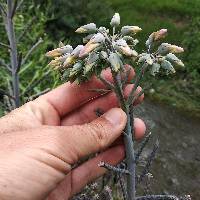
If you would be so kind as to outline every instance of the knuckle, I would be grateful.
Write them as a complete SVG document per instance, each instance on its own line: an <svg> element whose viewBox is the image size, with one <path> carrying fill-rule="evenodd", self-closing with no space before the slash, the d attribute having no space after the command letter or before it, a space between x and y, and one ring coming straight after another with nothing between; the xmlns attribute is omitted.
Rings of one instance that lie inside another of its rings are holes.
<svg viewBox="0 0 200 200"><path fill-rule="evenodd" d="M91 135L99 147L100 149L104 147L106 142L108 139L109 132L108 127L107 127L101 122L95 122L97 123L93 123L90 127L90 131Z"/></svg>

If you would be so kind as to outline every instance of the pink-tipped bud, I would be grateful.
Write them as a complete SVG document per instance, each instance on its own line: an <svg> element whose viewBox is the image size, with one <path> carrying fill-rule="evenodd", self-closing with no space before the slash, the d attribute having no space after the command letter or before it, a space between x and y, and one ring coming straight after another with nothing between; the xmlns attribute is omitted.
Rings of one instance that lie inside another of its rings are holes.
<svg viewBox="0 0 200 200"><path fill-rule="evenodd" d="M154 32L154 39L155 41L165 38L167 34L167 29L162 29L156 32Z"/></svg>

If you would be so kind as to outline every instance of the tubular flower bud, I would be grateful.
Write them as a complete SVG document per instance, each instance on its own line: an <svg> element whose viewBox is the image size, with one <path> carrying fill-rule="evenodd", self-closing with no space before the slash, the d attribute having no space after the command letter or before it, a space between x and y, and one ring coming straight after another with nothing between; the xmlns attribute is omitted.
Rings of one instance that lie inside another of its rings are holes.
<svg viewBox="0 0 200 200"><path fill-rule="evenodd" d="M161 62L161 67L166 70L170 73L175 73L176 72L174 68L170 62L166 60L165 60Z"/></svg>
<svg viewBox="0 0 200 200"><path fill-rule="evenodd" d="M144 53L139 55L138 63L145 63L145 61L148 65L152 65L153 63L153 61L150 54Z"/></svg>
<svg viewBox="0 0 200 200"><path fill-rule="evenodd" d="M75 57L76 58L78 58L81 51L84 47L83 45L79 45L72 51L71 55Z"/></svg>
<svg viewBox="0 0 200 200"><path fill-rule="evenodd" d="M179 66L184 67L184 63L172 53L170 53L166 55L166 60L167 60Z"/></svg>
<svg viewBox="0 0 200 200"><path fill-rule="evenodd" d="M93 23L89 23L89 24L82 26L75 31L77 33L94 33L96 30L96 24Z"/></svg>
<svg viewBox="0 0 200 200"><path fill-rule="evenodd" d="M88 43L90 39L95 35L93 34L91 34L83 38L83 43Z"/></svg>
<svg viewBox="0 0 200 200"><path fill-rule="evenodd" d="M156 63L153 63L152 65L151 72L150 70L151 75L155 76L159 71L160 69L160 64Z"/></svg>
<svg viewBox="0 0 200 200"><path fill-rule="evenodd" d="M134 39L133 37L129 36L124 36L123 38L125 41L130 43L135 46L136 45L139 43L138 39Z"/></svg>
<svg viewBox="0 0 200 200"><path fill-rule="evenodd" d="M125 40L124 39L120 39L116 41L114 47L115 45L116 50L120 52L118 53L121 53L127 56L131 56L132 55L132 51L128 45L127 44Z"/></svg>
<svg viewBox="0 0 200 200"><path fill-rule="evenodd" d="M108 54L104 51L101 51L100 53L100 57L105 60L109 59L108 58Z"/></svg>
<svg viewBox="0 0 200 200"><path fill-rule="evenodd" d="M79 57L81 58L87 55L96 48L101 45L101 43L105 41L105 37L100 33L96 33L98 34L95 34L85 46L81 51Z"/></svg>
<svg viewBox="0 0 200 200"><path fill-rule="evenodd" d="M162 55L170 53L180 53L184 52L184 49L181 47L175 46L177 45L173 45L166 43L162 43L158 48L158 53Z"/></svg>
<svg viewBox="0 0 200 200"><path fill-rule="evenodd" d="M64 56L58 57L57 57L48 64L50 66L56 69L57 69L61 68L66 59L71 55L69 54L65 54Z"/></svg>
<svg viewBox="0 0 200 200"><path fill-rule="evenodd" d="M123 64L118 54L117 53L113 53L113 51L109 56L109 61L111 65L112 70L116 72L120 69Z"/></svg>
<svg viewBox="0 0 200 200"><path fill-rule="evenodd" d="M165 38L167 34L167 29L162 29L156 32L154 32L154 39L155 41Z"/></svg>
<svg viewBox="0 0 200 200"><path fill-rule="evenodd" d="M87 74L97 62L99 58L99 55L97 53L93 52L91 53L90 53L88 58L86 62L86 64L84 70L84 74Z"/></svg>
<svg viewBox="0 0 200 200"><path fill-rule="evenodd" d="M81 58L86 56L96 48L101 45L99 44L101 43L90 43L92 44L87 43L84 48L80 53L79 57Z"/></svg>
<svg viewBox="0 0 200 200"><path fill-rule="evenodd" d="M142 30L140 27L136 26L123 26L121 30L122 35L136 34L138 32Z"/></svg>
<svg viewBox="0 0 200 200"><path fill-rule="evenodd" d="M154 32L151 34L146 42L146 46L152 45L153 42L157 41L166 37L167 33L167 29L162 29L156 32Z"/></svg>
<svg viewBox="0 0 200 200"><path fill-rule="evenodd" d="M68 56L63 65L64 69L65 68L69 67L76 62L76 58L74 56L70 55L69 58Z"/></svg>
<svg viewBox="0 0 200 200"><path fill-rule="evenodd" d="M58 48L55 49L46 53L46 56L49 57L58 57L62 55L67 53L71 53L73 50L72 46L71 45L68 45Z"/></svg>
<svg viewBox="0 0 200 200"><path fill-rule="evenodd" d="M119 13L115 13L115 14L112 18L110 24L112 27L115 27L120 25L120 17Z"/></svg>
<svg viewBox="0 0 200 200"><path fill-rule="evenodd" d="M109 33L109 29L107 29L104 27L99 27L98 31L99 30L101 32L105 33Z"/></svg>
<svg viewBox="0 0 200 200"><path fill-rule="evenodd" d="M78 45L67 58L65 61L63 66L66 67L68 67L75 63L77 59L78 58L81 51L84 47L83 45Z"/></svg>
<svg viewBox="0 0 200 200"><path fill-rule="evenodd" d="M180 53L184 52L184 49L181 47L175 45L171 45L170 50L171 53Z"/></svg>
<svg viewBox="0 0 200 200"><path fill-rule="evenodd" d="M74 64L72 70L70 70L69 78L70 77L72 77L78 74L82 69L83 68L82 63L78 62Z"/></svg>

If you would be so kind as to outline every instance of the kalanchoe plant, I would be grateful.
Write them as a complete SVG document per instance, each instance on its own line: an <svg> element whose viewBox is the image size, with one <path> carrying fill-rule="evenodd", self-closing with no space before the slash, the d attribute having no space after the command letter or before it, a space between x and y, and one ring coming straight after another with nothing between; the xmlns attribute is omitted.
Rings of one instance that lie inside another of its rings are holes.
<svg viewBox="0 0 200 200"><path fill-rule="evenodd" d="M83 82L90 80L91 77L95 75L105 84L108 90L106 91L113 91L117 96L120 106L127 115L127 123L124 132L124 140L126 155L125 161L126 169L122 169L112 166L102 161L99 165L100 167L104 167L117 173L123 174L126 178L126 188L123 195L124 199L129 200L178 200L178 197L171 195L151 195L136 197L136 185L140 183L148 172L152 160L158 147L158 142L156 142L155 146L147 161L147 163L141 175L136 174L136 165L145 146L149 139L149 135L147 136L139 149L135 152L135 140L133 122L133 105L139 96L143 94L144 90L135 96L136 90L143 77L145 72L149 72L154 76L158 73L163 72L167 74L175 73L174 65L184 66L183 62L175 55L184 51L183 48L166 43L159 44L162 39L167 35L167 29L162 29L152 33L148 38L146 42L146 50L139 54L135 49L138 41L134 36L143 29L137 26L123 26L120 30L120 16L117 12L112 18L110 24L112 29L108 29L104 27L98 27L93 23L82 26L76 30L76 32L85 34L83 41L84 45L79 45L74 49L69 45L65 45L60 42L59 48L49 51L46 55L55 59L48 64L52 67L61 71L64 80L80 84ZM126 70L125 65L125 61L134 61L139 68L132 90L127 98L124 97L123 89L127 82L130 71ZM110 68L114 82L112 83L104 79L101 75L102 69Z"/></svg>

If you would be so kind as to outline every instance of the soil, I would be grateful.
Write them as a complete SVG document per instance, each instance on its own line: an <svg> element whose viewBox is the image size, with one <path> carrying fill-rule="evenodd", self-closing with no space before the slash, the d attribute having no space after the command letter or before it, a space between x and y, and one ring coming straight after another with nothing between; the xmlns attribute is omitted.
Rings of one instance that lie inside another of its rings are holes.
<svg viewBox="0 0 200 200"><path fill-rule="evenodd" d="M199 200L200 194L200 123L200 119L194 119L190 117L184 116L171 107L159 104L156 104L150 101L145 100L143 105L136 107L135 114L136 112L136 116L142 118L146 123L148 130L152 132L154 140L158 138L160 145L156 158L153 163L151 172L153 177L150 183L150 193L155 194L165 194L186 195L190 194L193 200ZM143 155L144 157L150 153L151 148L147 147ZM141 191L139 188L139 194Z"/></svg>

